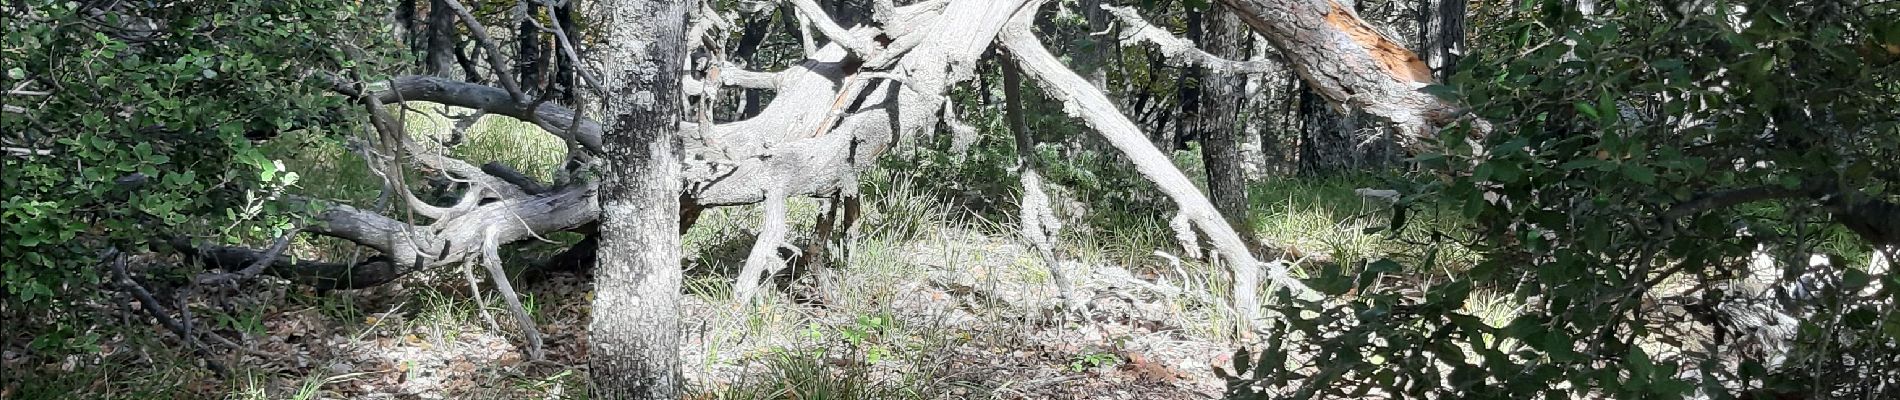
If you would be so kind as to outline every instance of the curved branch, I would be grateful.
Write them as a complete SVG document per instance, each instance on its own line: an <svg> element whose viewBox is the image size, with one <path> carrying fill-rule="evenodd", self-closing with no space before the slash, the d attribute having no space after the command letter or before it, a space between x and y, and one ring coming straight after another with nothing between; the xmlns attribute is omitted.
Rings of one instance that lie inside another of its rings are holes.
<svg viewBox="0 0 1900 400"><path fill-rule="evenodd" d="M477 110L488 113L507 116L526 121L536 121L552 134L565 140L576 142L589 149L598 151L601 147L601 127L597 122L586 118L577 118L573 110L548 102L528 104L514 102L505 90L489 86L431 76L412 75L393 78L385 82L374 82L387 86L370 92L384 104L411 101L424 101ZM364 94L355 84L331 77L331 90L348 96L359 97Z"/></svg>
<svg viewBox="0 0 1900 400"><path fill-rule="evenodd" d="M513 74L499 51L497 46L487 33L486 28L469 11L466 7L456 0L441 0L458 15L484 50L488 63L495 73L499 81L515 102L528 102L528 98L515 80Z"/></svg>

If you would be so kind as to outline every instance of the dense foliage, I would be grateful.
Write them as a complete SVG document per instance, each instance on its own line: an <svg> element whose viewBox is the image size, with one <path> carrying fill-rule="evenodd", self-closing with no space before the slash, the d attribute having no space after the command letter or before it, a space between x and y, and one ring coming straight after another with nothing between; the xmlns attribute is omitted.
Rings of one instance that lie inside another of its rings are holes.
<svg viewBox="0 0 1900 400"><path fill-rule="evenodd" d="M1406 193L1410 203L1441 202L1471 218L1478 240L1441 245L1470 247L1484 256L1477 267L1439 279L1421 298L1387 290L1363 292L1348 306L1286 308L1255 364L1242 363L1232 393L1242 398L1274 389L1310 395L1355 396L1371 393L1487 398L1670 398L1698 394L1720 399L1792 394L1847 398L1891 397L1900 339L1900 319L1892 312L1900 279L1866 274L1870 252L1896 243L1883 214L1862 212L1896 201L1895 151L1900 148L1900 12L1892 4L1826 1L1702 2L1703 10L1643 2L1608 2L1593 16L1557 2L1528 2L1483 15L1473 41L1479 49L1439 93L1462 100L1496 129L1476 141L1469 126L1445 130L1435 153L1419 155L1417 162L1434 173ZM1524 305L1521 313L1499 328L1461 310L1475 288L1507 291ZM1314 285L1340 294L1403 268L1395 261L1367 264L1357 276L1331 268ZM1763 343L1792 330L1792 343ZM1777 286L1741 290L1750 279ZM1811 252L1832 256L1810 265ZM1429 257L1417 268L1437 269Z"/></svg>
<svg viewBox="0 0 1900 400"><path fill-rule="evenodd" d="M0 287L9 321L29 315L53 316L58 322L74 316L72 305L96 301L95 293L110 280L105 254L147 257L173 243L245 243L280 236L291 223L279 195L299 178L260 150L258 142L296 129L328 134L351 129L337 113L344 100L331 94L318 71L335 70L352 58L335 41L372 36L376 28L362 23L360 3L317 1L172 2L160 7L139 2L30 1L5 5L5 35L0 45L6 113L0 115L0 140L10 149L1 168L4 274ZM74 318L39 337L40 346L85 346L91 339L66 341L69 335L97 336ZM173 278L189 275L189 270L150 272Z"/></svg>

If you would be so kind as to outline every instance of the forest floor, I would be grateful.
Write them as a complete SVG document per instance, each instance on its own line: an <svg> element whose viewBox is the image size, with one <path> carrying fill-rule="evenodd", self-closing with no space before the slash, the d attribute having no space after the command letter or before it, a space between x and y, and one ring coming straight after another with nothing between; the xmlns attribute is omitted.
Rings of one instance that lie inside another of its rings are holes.
<svg viewBox="0 0 1900 400"><path fill-rule="evenodd" d="M796 398L966 398L1185 399L1218 398L1224 386L1212 369L1226 364L1235 347L1203 314L1218 313L1217 307L1178 288L1180 277L1136 274L1117 266L1064 263L1080 297L1088 299L1089 319L1068 311L1033 252L1022 244L969 229L947 229L907 243L869 242L852 250L851 262L792 277L781 274L779 289L752 306L740 307L715 287L723 277L701 276L682 307L682 369L698 399ZM490 325L466 294L450 288L393 288L323 297L328 304L288 308L260 316L264 334L252 340L259 354L243 354L234 362L261 373L235 388L245 398L566 398L584 396L589 287L585 274L565 272L538 278L524 287L548 354L546 362L527 361L528 349L492 292L484 296L497 323Z"/></svg>
<svg viewBox="0 0 1900 400"><path fill-rule="evenodd" d="M820 265L789 267L749 306L731 301L731 279L751 245L761 216L758 206L709 209L683 238L686 275L682 317L682 371L694 399L1218 399L1225 387L1214 368L1227 368L1243 341L1233 333L1224 268L1156 253L1181 253L1160 211L1090 203L1089 199L1139 195L1143 190L1110 183L1053 188L1057 211L1068 227L1057 243L1062 269L1087 307L1086 317L1065 304L1047 267L1007 220L1009 205L961 202L937 178L879 172L866 177L864 215L856 227L833 245ZM0 358L9 373L0 398L459 399L463 398L586 398L587 329L592 282L587 271L545 272L532 267L579 235L553 235L554 244L533 243L504 251L516 286L544 342L545 360L531 360L525 339L491 284L474 296L458 271L432 271L374 289L320 293L284 284L263 284L235 302L239 310L201 317L245 346L199 357L173 342L155 326L127 319L120 326L148 326L152 335L112 333L98 341L99 355L47 360L10 347ZM1361 179L1301 180L1255 181L1252 231L1266 242L1347 263L1380 257L1416 257L1422 250L1382 239L1366 229L1386 225L1381 204L1354 196L1353 188L1378 184ZM516 126L484 121L472 130L462 156L476 162L502 160L530 171L551 171L560 158L559 143ZM307 148L285 164L304 175L301 186L322 196L368 203L378 188L360 162L350 162L340 149L315 153ZM802 198L790 203L791 243L808 243L820 205ZM299 241L300 256L351 259L354 249L337 243ZM232 377L218 379L198 364L205 357L233 367ZM1476 295L1472 307L1503 311L1511 306ZM1189 176L1200 176L1196 157L1176 157ZM1443 249L1440 263L1456 269L1457 249ZM1414 214L1414 225L1441 222Z"/></svg>

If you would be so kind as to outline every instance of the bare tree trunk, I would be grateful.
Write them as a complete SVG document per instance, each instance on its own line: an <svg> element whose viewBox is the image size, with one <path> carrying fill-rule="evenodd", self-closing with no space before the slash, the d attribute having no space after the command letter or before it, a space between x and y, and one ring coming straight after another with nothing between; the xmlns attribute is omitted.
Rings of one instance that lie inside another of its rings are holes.
<svg viewBox="0 0 1900 400"><path fill-rule="evenodd" d="M554 79L558 85L561 94L560 103L578 108L576 101L576 95L578 79L573 59L566 57L554 57L556 66ZM577 4L584 0L569 0L551 11L557 29L561 30L568 37L568 41L579 51L583 38L582 32L578 29L573 16Z"/></svg>
<svg viewBox="0 0 1900 400"><path fill-rule="evenodd" d="M1447 79L1458 62L1458 55L1463 52L1464 28L1466 9L1466 2L1462 0L1420 0L1418 15L1420 42L1420 56L1431 70L1435 78L1440 81Z"/></svg>
<svg viewBox="0 0 1900 400"><path fill-rule="evenodd" d="M454 22L456 18L453 10L442 0L431 0L426 20L427 24L427 38L426 51L424 59L424 72L430 75L447 76L455 65L455 27Z"/></svg>
<svg viewBox="0 0 1900 400"><path fill-rule="evenodd" d="M519 76L517 80L522 86L523 90L532 95L540 94L543 87L542 70L547 63L543 54L542 43L543 37L532 20L539 12L539 3L534 1L522 0L520 5L524 10L516 29L517 52L515 56L516 68ZM552 55L559 52L547 52Z"/></svg>
<svg viewBox="0 0 1900 400"><path fill-rule="evenodd" d="M1206 170L1208 189L1214 205L1250 246L1257 246L1250 224L1242 143L1247 131L1239 117L1246 100L1246 77L1231 74L1207 73L1201 77L1202 99L1195 125L1201 139L1203 163ZM1208 11L1200 25L1205 29L1200 38L1192 38L1211 54L1228 60L1241 60L1250 56L1251 32L1228 10L1215 8Z"/></svg>
<svg viewBox="0 0 1900 400"><path fill-rule="evenodd" d="M1355 148L1356 118L1333 108L1331 104L1308 88L1302 88L1298 97L1298 117L1300 124L1298 172L1302 175L1314 176L1334 174L1347 171L1358 165L1359 152Z"/></svg>
<svg viewBox="0 0 1900 400"><path fill-rule="evenodd" d="M603 141L605 170L600 187L600 243L589 345L593 397L607 399L676 399L680 396L681 380L678 365L679 324L678 309L681 284L679 218L682 152L679 132L686 7L685 0L607 0L594 7L605 35L600 42L601 59L609 61L601 76L607 98L602 100L602 111L611 121Z"/></svg>

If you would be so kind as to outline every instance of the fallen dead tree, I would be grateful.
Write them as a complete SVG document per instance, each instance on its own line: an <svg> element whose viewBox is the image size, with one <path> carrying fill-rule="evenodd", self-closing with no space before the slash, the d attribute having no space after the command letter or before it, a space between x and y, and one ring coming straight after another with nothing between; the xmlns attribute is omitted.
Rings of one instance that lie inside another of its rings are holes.
<svg viewBox="0 0 1900 400"><path fill-rule="evenodd" d="M842 28L812 0L795 0L797 15L828 41L822 45L808 32L806 60L781 71L747 71L719 58L703 63L701 74L681 84L702 102L725 87L776 91L774 99L749 118L719 123L690 116L681 128L686 161L682 191L683 227L703 208L767 202L772 209L791 197L855 198L858 176L903 137L929 134L946 118L948 90L975 77L975 65L997 43L1036 83L1136 164L1137 169L1179 205L1187 237L1204 236L1233 272L1235 308L1252 317L1257 311L1258 270L1266 267L1270 281L1305 298L1318 297L1276 264L1262 263L1212 205L1103 94L1054 58L1033 35L1030 25L1044 2L1017 0L927 1L899 7L881 3L873 26ZM302 232L347 240L382 254L357 264L275 260L275 255L247 249L201 248L195 252L226 271L233 265L268 265L267 273L327 288L343 289L373 286L418 270L488 263L496 247L586 226L599 217L594 183L586 178L604 134L601 124L568 107L526 94L511 79L507 62L492 57L487 61L500 87L433 76L404 76L374 81L335 77L334 91L360 101L371 117L378 141L361 152L385 179L386 189L403 209L392 215L341 205L320 205ZM1287 65L1330 100L1391 119L1417 138L1458 118L1458 108L1416 90L1431 80L1408 50L1377 34L1348 9L1305 1L1231 0L1222 2L1278 48ZM499 165L481 167L447 156L422 139L406 137L399 120L386 114L383 105L429 101L527 121L571 144L565 181L537 183ZM771 218L735 286L741 301L749 299L760 280L784 266L772 250L783 246L784 219ZM454 181L461 194L455 204L441 205L418 199L401 179L405 168L419 169ZM1262 63L1222 60L1189 47L1167 50L1182 62L1216 66L1231 74L1264 71ZM717 12L701 12L688 32L696 37L715 35L732 26ZM1179 47L1178 39L1148 32L1134 38ZM477 34L476 42L496 55L491 39ZM1118 10L1125 23L1141 24L1135 13ZM483 30L456 2L471 31Z"/></svg>

